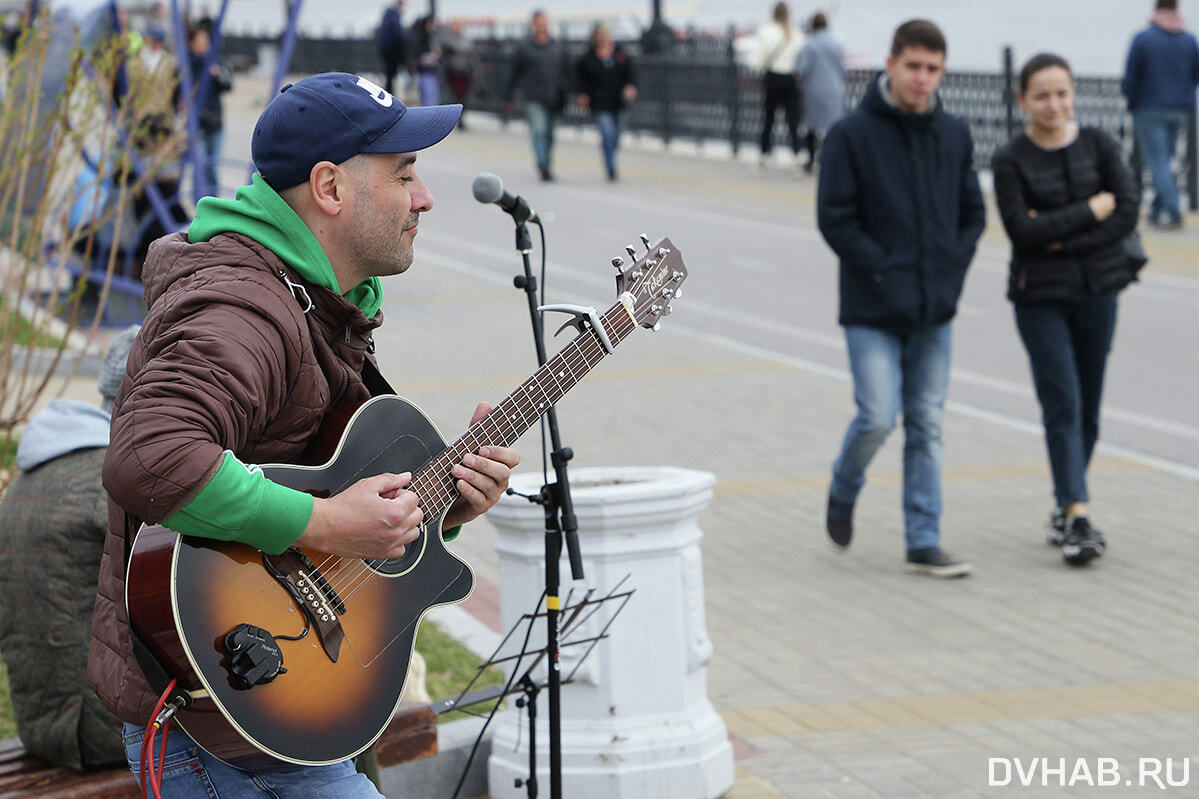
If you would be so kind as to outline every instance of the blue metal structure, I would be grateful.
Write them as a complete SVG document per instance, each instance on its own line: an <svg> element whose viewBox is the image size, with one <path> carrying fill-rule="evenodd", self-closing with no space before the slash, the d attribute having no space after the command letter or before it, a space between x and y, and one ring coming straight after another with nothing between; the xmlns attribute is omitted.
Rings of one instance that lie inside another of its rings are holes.
<svg viewBox="0 0 1199 799"><path fill-rule="evenodd" d="M186 142L179 169L181 178L185 171L192 175L190 201L193 206L203 196L219 193L219 187L208 185L202 148L200 144L200 118L211 83L205 79L196 87L192 81L185 9L181 9L179 0L171 0L171 24L180 85L180 96L184 101ZM107 304L101 318L104 325L124 325L141 320L143 287L135 275L135 246L127 246L111 277L107 273L107 263L113 246L119 247L110 224L97 234L97 244L89 264L68 263L67 269L75 275L86 275L88 281L97 286L107 282L112 298L123 297L125 301ZM191 219L178 217L179 196L165 196L158 184L147 179L140 187L149 206L149 212L136 221L131 241L140 242L154 226L167 231L185 230ZM272 96L282 83L294 52L302 0L285 0L287 6L286 25L279 42L280 54L274 77ZM122 32L116 0L105 0L75 23L81 28L90 32L85 38ZM204 60L201 75L206 75L216 62L221 40L221 31L230 0L222 0L219 13L213 21L211 33L212 45ZM123 63L119 68L114 87L114 103L119 103L129 92L128 77ZM103 174L98 164L104 155L83 153L87 166L98 175ZM135 156L132 169L137 176L144 175L147 167ZM118 141L125 142L133 131L117 130ZM30 0L30 14L37 14L38 1ZM96 197L103 197L106 192L96 191ZM60 257L72 257L67 253L60 253ZM180 192L185 181L179 180Z"/></svg>

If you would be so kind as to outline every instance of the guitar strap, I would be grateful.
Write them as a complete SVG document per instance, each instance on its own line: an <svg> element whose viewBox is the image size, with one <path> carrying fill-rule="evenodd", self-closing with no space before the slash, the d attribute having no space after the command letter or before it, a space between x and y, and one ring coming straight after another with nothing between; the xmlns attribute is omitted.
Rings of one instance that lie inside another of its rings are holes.
<svg viewBox="0 0 1199 799"><path fill-rule="evenodd" d="M364 358L362 374L364 384L369 391L372 397L383 395L395 395L397 392L392 388L373 362L371 358L368 356Z"/></svg>

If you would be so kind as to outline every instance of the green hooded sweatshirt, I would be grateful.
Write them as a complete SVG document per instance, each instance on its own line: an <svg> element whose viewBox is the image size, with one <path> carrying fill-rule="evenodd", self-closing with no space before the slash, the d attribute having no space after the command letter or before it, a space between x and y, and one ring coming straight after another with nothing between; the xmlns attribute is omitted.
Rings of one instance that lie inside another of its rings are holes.
<svg viewBox="0 0 1199 799"><path fill-rule="evenodd" d="M312 515L313 496L269 481L257 467L244 465L227 449L220 467L203 489L186 505L162 523L167 527L181 534L241 542L275 555L290 547L303 533ZM266 247L309 282L337 292L339 288L330 261L312 233L296 213L257 173L253 175L251 185L239 187L233 200L208 197L201 199L187 234L190 243L204 242L223 232L242 233ZM343 296L373 319L382 304L382 285L378 277L367 278Z"/></svg>

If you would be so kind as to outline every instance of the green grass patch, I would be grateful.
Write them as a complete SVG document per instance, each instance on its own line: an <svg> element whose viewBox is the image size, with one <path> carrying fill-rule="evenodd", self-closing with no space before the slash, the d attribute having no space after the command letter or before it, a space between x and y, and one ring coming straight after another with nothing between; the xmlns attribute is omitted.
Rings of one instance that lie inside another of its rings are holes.
<svg viewBox="0 0 1199 799"><path fill-rule="evenodd" d="M16 346L27 346L31 344L39 347L58 348L62 342L58 339L42 331L35 330L28 320L18 312L7 310L4 298L0 296L0 330L7 332L10 328L14 331L13 335Z"/></svg>
<svg viewBox="0 0 1199 799"><path fill-rule="evenodd" d="M428 621L421 625L418 635L418 649L425 658L428 668L427 685L430 696L436 701L457 696L477 671L480 659ZM0 739L16 737L16 729L5 664L0 658ZM504 683L504 678L499 669L493 667L488 669L475 685L476 689ZM465 713L454 711L440 717L439 722L468 717Z"/></svg>
<svg viewBox="0 0 1199 799"><path fill-rule="evenodd" d="M15 468L16 454L19 443L19 438L14 435L10 437L0 438L0 472ZM4 484L0 481L0 485Z"/></svg>
<svg viewBox="0 0 1199 799"><path fill-rule="evenodd" d="M7 670L5 663L0 658L0 739L8 739L16 736L17 732L11 698L8 685Z"/></svg>
<svg viewBox="0 0 1199 799"><path fill-rule="evenodd" d="M426 621L418 628L417 649L424 656L428 668L427 689L431 698L436 701L457 697L476 673L482 661L463 646L448 636L434 624ZM489 667L474 685L472 690L503 684L505 675L497 668ZM467 717L471 715L460 711L453 711L441 716L439 721L444 722ZM489 709L487 704L474 708L476 711Z"/></svg>

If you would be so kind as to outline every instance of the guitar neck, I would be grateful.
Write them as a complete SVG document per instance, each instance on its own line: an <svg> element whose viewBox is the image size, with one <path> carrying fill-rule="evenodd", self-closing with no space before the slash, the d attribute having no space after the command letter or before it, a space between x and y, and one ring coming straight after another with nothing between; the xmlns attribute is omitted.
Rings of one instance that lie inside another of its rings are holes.
<svg viewBox="0 0 1199 799"><path fill-rule="evenodd" d="M467 454L489 445L510 446L608 354L595 331L589 327L536 371L523 383L415 475L409 488L419 496L426 518L438 516L459 496L451 470ZM623 303L618 301L599 318L614 347L630 335L637 325Z"/></svg>

